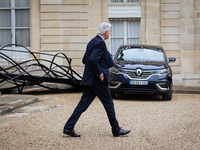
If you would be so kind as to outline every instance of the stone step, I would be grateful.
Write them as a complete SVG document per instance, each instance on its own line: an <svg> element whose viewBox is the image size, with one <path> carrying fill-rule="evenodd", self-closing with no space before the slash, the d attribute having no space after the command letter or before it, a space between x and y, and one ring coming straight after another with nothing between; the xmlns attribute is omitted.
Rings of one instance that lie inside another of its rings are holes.
<svg viewBox="0 0 200 150"><path fill-rule="evenodd" d="M7 95L1 95L0 98L0 115L2 115L6 113L8 113L14 110L30 104L34 103L38 101L38 97L30 95L23 95L13 94L9 94Z"/></svg>

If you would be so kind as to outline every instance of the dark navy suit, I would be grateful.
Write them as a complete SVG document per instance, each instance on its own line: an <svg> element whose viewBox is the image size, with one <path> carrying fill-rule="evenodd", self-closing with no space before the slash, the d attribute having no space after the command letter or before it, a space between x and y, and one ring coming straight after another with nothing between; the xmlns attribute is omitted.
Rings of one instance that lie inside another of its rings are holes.
<svg viewBox="0 0 200 150"><path fill-rule="evenodd" d="M113 66L113 62L112 62L110 54L107 50L106 45L103 39L98 35L95 37L88 43L86 51L82 61L85 65L84 73L83 74L83 78L80 85L84 86L83 90L83 94L80 101L75 109L73 113L65 125L64 129L73 129L76 123L83 112L87 109L94 99L97 96L100 100L104 106L105 109L107 113L108 118L112 128L112 132L114 133L118 133L120 129L118 122L115 115L114 105L113 102L108 85L109 77L109 67ZM104 75L104 80L102 81L99 76L101 75L102 72Z"/></svg>

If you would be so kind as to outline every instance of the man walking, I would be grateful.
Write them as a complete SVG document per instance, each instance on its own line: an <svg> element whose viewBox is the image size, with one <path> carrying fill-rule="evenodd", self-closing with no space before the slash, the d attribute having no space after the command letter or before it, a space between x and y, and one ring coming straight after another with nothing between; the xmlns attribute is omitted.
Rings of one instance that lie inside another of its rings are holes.
<svg viewBox="0 0 200 150"><path fill-rule="evenodd" d="M107 23L104 22L99 25L98 30L98 35L95 37L88 43L85 54L82 61L85 65L85 67L82 82L81 80L81 85L84 86L83 91L83 93L81 99L70 118L69 119L66 123L64 127L63 133L69 135L73 137L80 137L80 135L75 133L74 128L75 125L82 113L87 109L94 99L97 96L100 100L104 106L105 109L112 129L113 136L118 136L127 134L131 131L129 130L124 130L119 127L117 119L116 119L114 107L113 100L111 96L108 84L109 78L108 58L108 54L106 46L105 41L109 38L111 30L111 25Z"/></svg>

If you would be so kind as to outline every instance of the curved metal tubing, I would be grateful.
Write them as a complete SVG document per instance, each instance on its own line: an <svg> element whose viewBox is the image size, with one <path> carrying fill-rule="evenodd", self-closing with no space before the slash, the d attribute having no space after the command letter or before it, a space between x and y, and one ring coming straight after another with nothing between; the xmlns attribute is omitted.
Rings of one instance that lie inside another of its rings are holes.
<svg viewBox="0 0 200 150"><path fill-rule="evenodd" d="M0 87L3 87L0 90L4 89L3 86L8 83L10 83L16 85L12 88L18 88L18 92L22 94L22 91L25 86L36 85L50 89L54 89L49 87L42 85L43 82L59 83L63 83L70 84L76 87L79 87L80 82L83 78L76 72L71 68L71 63L72 59L67 57L64 53L58 53L54 55L45 53L32 52L24 46L16 44L10 44L0 48L0 59L2 59L9 64L11 65L9 66L5 66L5 68L4 68L0 66ZM9 51L10 51L22 53L30 53L31 57L31 59L20 62L16 62L16 61L2 52ZM61 58L67 60L68 64L68 66L56 64L55 61L56 57ZM34 54L47 55L52 57L52 59L51 60L43 59L37 59L36 55ZM24 51L9 49L9 47L14 47L12 46L21 47L23 48L27 51ZM37 74L38 71L40 71L40 74ZM49 64L47 65L44 64Z"/></svg>

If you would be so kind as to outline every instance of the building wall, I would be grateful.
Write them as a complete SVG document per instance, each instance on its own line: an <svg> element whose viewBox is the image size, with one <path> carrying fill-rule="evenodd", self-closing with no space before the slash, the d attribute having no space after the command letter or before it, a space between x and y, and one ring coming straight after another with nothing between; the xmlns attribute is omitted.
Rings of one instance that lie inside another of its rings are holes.
<svg viewBox="0 0 200 150"><path fill-rule="evenodd" d="M181 41L182 67L182 72L183 76L182 77L184 85L193 86L200 86L200 37L200 33L199 29L200 25L200 16L199 18L200 10L200 0L194 0L192 1L185 1L181 2L181 9L182 7L184 8L180 11L182 12L181 19L181 29L182 31L181 36Z"/></svg>
<svg viewBox="0 0 200 150"><path fill-rule="evenodd" d="M40 52L40 35L41 37L40 32L40 0L31 0L31 13L30 13L31 15L30 19L31 29L31 50L36 52Z"/></svg>
<svg viewBox="0 0 200 150"><path fill-rule="evenodd" d="M142 26L141 35L141 43L156 44L163 46L165 50L168 57L176 57L177 61L170 64L172 68L173 72L174 85L193 86L200 86L200 38L199 34L200 16L200 0L155 0L149 1L145 0L141 0L141 8L142 12L141 21Z"/></svg>
<svg viewBox="0 0 200 150"><path fill-rule="evenodd" d="M32 43L39 43L39 45L32 44L31 50L35 51L39 46L39 51L48 53L55 54L60 52L65 53L67 57L72 58L72 68L81 75L84 67L82 63L82 58L86 48L88 41L95 36L97 32L97 28L100 22L108 22L108 0L46 0L32 1L33 10L31 7L33 14L32 19L32 25L35 26L35 20L40 20L36 24L41 26L32 29ZM60 59L56 61L60 64L69 65L64 61ZM35 14L38 10L39 10L39 14ZM34 15L40 16L36 19L38 17L34 17ZM48 56L40 56L43 58ZM39 37L37 36L39 32Z"/></svg>
<svg viewBox="0 0 200 150"><path fill-rule="evenodd" d="M145 44L161 45L165 50L168 57L176 57L177 61L171 64L173 72L174 85L197 86L200 86L200 0L141 0L141 43ZM60 52L64 53L70 58L72 58L72 68L80 74L82 74L84 66L81 61L86 48L87 42L96 35L98 26L100 22L108 22L108 0L31 0L31 50L54 54ZM59 64L66 64L64 60L58 59ZM107 46L109 49L109 41L107 41Z"/></svg>

